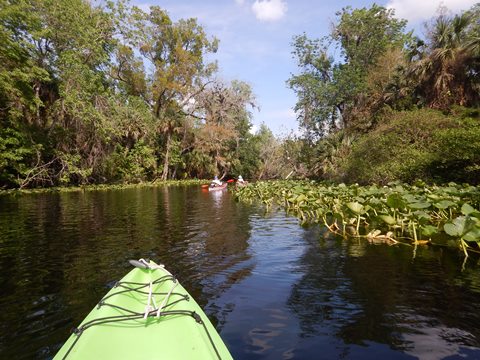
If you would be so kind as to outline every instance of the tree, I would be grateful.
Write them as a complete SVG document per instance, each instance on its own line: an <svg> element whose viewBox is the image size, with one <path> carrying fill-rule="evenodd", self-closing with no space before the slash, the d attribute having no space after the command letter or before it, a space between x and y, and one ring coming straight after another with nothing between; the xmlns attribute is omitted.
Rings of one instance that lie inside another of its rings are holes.
<svg viewBox="0 0 480 360"><path fill-rule="evenodd" d="M29 2L23 1L12 3L6 0L0 0L0 175L0 186L15 186L28 171L31 163L35 162L36 155L40 149L35 142L29 135L30 124L35 123L42 109L42 101L38 84L50 81L49 73L39 65L34 57L35 46L28 34L40 31L41 27L40 19Z"/></svg>
<svg viewBox="0 0 480 360"><path fill-rule="evenodd" d="M480 102L480 80L479 76L480 70L480 7L478 4L469 11L450 17L444 12L438 15L430 26L427 42L420 44L419 55L410 65L410 77L417 79L417 93L430 108L448 109L454 104L464 106L478 106Z"/></svg>
<svg viewBox="0 0 480 360"><path fill-rule="evenodd" d="M0 73L5 74L0 81L0 97L4 111L2 115L4 126L15 128L26 135L36 153L29 161L28 175L18 174L22 186L34 182L52 184L72 168L79 176L79 181L89 175L104 154L105 138L101 139L99 129L107 130L108 120L103 114L108 102L106 78L102 68L109 63L109 56L114 44L112 37L112 25L110 16L101 9L81 0L71 0L59 2L45 0L33 1L24 0L12 3L5 0L0 8L2 43ZM90 169L83 173L76 171L78 165ZM71 159L77 159L73 165Z"/></svg>
<svg viewBox="0 0 480 360"><path fill-rule="evenodd" d="M210 154L214 162L214 170L220 172L223 177L234 165L235 160L238 159L238 151L240 144L244 141L251 126L250 122L251 114L247 107L256 108L255 99L249 84L239 81L234 81L229 85L216 81L210 85L207 89L196 97L196 104L198 111L197 118L200 118L203 122L197 136L196 143L197 148L203 152Z"/></svg>
<svg viewBox="0 0 480 360"><path fill-rule="evenodd" d="M216 51L219 42L214 38L210 39L195 19L182 19L175 22L160 7L151 7L147 13L120 0L115 2L93 2L82 0L0 0L0 187L8 186L31 187L118 181L133 182L172 177L206 176L240 167L240 156L250 141L251 111L256 107L250 86L238 80L228 84L213 80L216 63L206 61L206 55Z"/></svg>
<svg viewBox="0 0 480 360"><path fill-rule="evenodd" d="M280 141L275 137L269 128L263 123L255 136L255 137L259 144L259 158L260 164L256 178L259 180L264 179L272 179L281 177L282 171L284 170L282 166L283 162L282 163L283 154Z"/></svg>
<svg viewBox="0 0 480 360"><path fill-rule="evenodd" d="M300 126L305 129L307 136L313 138L321 137L337 128L339 116L341 112L341 101L334 85L333 58L328 56L326 46L319 40L311 40L304 34L294 38L294 47L293 54L297 59L299 67L303 70L301 74L292 76L287 82L288 86L296 92L298 100L295 109Z"/></svg>
<svg viewBox="0 0 480 360"><path fill-rule="evenodd" d="M343 9L337 13L338 21L329 37L319 40L309 40L305 35L297 36L294 41L294 53L302 74L291 77L287 84L297 93L298 101L295 109L299 115L300 123L313 138L321 137L330 132L342 129L351 130L358 130L363 128L363 109L369 110L369 91L367 77L370 71L375 71L379 60L391 49L401 48L408 37L403 33L406 22L395 18L393 11L374 4L371 8L353 9L349 7ZM328 48L332 43L339 47L343 60L335 63L334 58L328 55Z"/></svg>
<svg viewBox="0 0 480 360"><path fill-rule="evenodd" d="M204 57L207 53L216 51L218 43L216 39L209 40L204 31L195 19L180 20L176 23L172 21L166 12L157 6L152 6L149 13L145 13L134 7L134 15L139 36L135 41L141 53L150 63L153 69L151 77L150 91L152 100L152 109L154 116L157 120L157 130L161 138L159 144L163 145L163 171L160 179L167 179L169 172L171 151L174 134L179 131L185 118L187 106L205 87L205 80L215 69L214 64L205 64Z"/></svg>

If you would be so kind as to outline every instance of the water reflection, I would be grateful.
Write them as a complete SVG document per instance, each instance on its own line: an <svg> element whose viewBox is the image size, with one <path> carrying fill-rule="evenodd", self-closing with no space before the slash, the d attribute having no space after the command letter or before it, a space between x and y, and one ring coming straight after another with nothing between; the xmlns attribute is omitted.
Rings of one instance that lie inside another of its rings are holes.
<svg viewBox="0 0 480 360"><path fill-rule="evenodd" d="M226 192L224 191L211 191L207 193L213 200L213 203L214 205L217 209L221 207L223 197Z"/></svg>
<svg viewBox="0 0 480 360"><path fill-rule="evenodd" d="M480 319L477 302L479 287L472 287L461 272L461 259L457 258L457 253L425 248L417 251L416 259L412 260L412 249L408 247L391 247L384 245L371 245L354 241L324 241L318 228L312 228L305 232L305 240L310 247L300 260L305 273L301 280L293 287L289 300L289 306L299 319L302 339L297 355L312 356L315 351L320 351L326 344L318 340L322 338L336 344L325 357L365 359L381 355L390 358L402 358L439 359L462 353L464 349L475 348L472 356L465 352L461 357L479 358L480 335L478 324ZM479 268L471 262L473 266L470 270L479 275ZM357 347L369 348L367 354Z"/></svg>
<svg viewBox="0 0 480 360"><path fill-rule="evenodd" d="M231 310L222 329L222 335L236 359L291 359L297 341L295 335L298 331L297 320L285 305L286 298L290 291L292 284L299 279L300 275L296 273L297 269L296 261L305 248L301 241L301 234L303 230L299 227L296 219L286 217L282 214L275 213L268 216L253 215L250 219L251 233L248 250L252 257L245 263L252 267L251 275L234 284L217 302L218 306L226 308L229 304Z"/></svg>
<svg viewBox="0 0 480 360"><path fill-rule="evenodd" d="M162 262L176 275L202 306L206 306L242 277L248 276L251 268L238 266L236 270L230 270L249 257L246 243L249 236L248 209L232 202L212 197L205 198L198 187L157 188L56 194L42 194L0 198L0 275L2 296L0 302L0 357L49 358L67 337L70 329L79 322L115 281L130 269L126 261L131 258L148 257ZM215 323L224 316L225 310L211 305L207 311Z"/></svg>

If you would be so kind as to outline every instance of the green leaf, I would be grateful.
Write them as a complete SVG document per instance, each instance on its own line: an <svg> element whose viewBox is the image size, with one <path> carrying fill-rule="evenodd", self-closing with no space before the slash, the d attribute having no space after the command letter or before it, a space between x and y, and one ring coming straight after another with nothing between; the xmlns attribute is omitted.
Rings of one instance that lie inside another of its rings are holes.
<svg viewBox="0 0 480 360"><path fill-rule="evenodd" d="M351 210L351 211L358 215L364 213L364 206L357 202L350 202L345 205Z"/></svg>
<svg viewBox="0 0 480 360"><path fill-rule="evenodd" d="M472 242L478 242L480 239L480 228L475 226L467 233L463 236L463 238L465 241Z"/></svg>
<svg viewBox="0 0 480 360"><path fill-rule="evenodd" d="M396 223L396 222L395 218L390 215L379 215L379 218L383 220L383 221L389 225L395 225Z"/></svg>
<svg viewBox="0 0 480 360"><path fill-rule="evenodd" d="M430 220L431 218L430 214L424 211L416 211L413 213L416 218L422 220Z"/></svg>
<svg viewBox="0 0 480 360"><path fill-rule="evenodd" d="M458 237L462 237L469 232L473 230L476 226L476 221L468 216L460 216L456 218L451 222L447 223L443 226L446 233L452 236Z"/></svg>
<svg viewBox="0 0 480 360"><path fill-rule="evenodd" d="M398 194L394 193L394 194L389 195L387 199L387 205L391 208L397 209L402 208L405 206L402 197Z"/></svg>
<svg viewBox="0 0 480 360"><path fill-rule="evenodd" d="M456 237L461 237L463 228L461 225L453 223L446 223L444 226L444 230L448 235Z"/></svg>
<svg viewBox="0 0 480 360"><path fill-rule="evenodd" d="M448 200L443 200L441 201L436 203L433 205L439 209L443 210L455 205L457 204L452 201Z"/></svg>
<svg viewBox="0 0 480 360"><path fill-rule="evenodd" d="M461 212L465 215L469 215L477 210L467 203L464 203L461 208Z"/></svg>
<svg viewBox="0 0 480 360"><path fill-rule="evenodd" d="M408 207L412 209L425 209L430 207L431 205L431 203L427 202L413 202L415 203L411 203L407 204Z"/></svg>
<svg viewBox="0 0 480 360"><path fill-rule="evenodd" d="M302 194L298 196L296 200L297 202L301 202L307 199L307 197L303 194Z"/></svg>
<svg viewBox="0 0 480 360"><path fill-rule="evenodd" d="M410 194L405 194L404 196L403 194L403 199L408 203L413 203L418 202L418 200L414 195Z"/></svg>
<svg viewBox="0 0 480 360"><path fill-rule="evenodd" d="M421 231L423 235L428 237L433 235L437 233L438 233L439 229L437 227L430 225L426 225L421 227Z"/></svg>

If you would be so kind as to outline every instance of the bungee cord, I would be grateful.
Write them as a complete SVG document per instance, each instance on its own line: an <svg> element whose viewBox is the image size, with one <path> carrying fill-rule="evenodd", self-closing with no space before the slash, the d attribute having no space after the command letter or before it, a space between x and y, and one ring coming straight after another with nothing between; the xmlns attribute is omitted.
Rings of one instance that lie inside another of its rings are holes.
<svg viewBox="0 0 480 360"><path fill-rule="evenodd" d="M122 281L117 282L114 287L122 290L104 296L97 305L97 309L107 306L117 309L125 313L125 314L114 316L100 317L89 321L74 329L73 333L76 337L66 352L62 359L66 359L85 331L94 326L134 320L145 320L149 317L159 318L176 315L180 315L189 316L202 326L218 359L222 359L205 323L199 314L194 311L177 309L173 310L167 310L172 306L184 301L189 301L189 296L185 294L179 293L174 291L178 284L176 278L161 265L154 264L150 263L143 259L129 261L133 266L151 270L160 270L166 273L153 281L145 282L147 283ZM147 295L147 301L144 312L138 312L106 301L113 297L117 297L129 293L135 293ZM155 285L159 285L168 281L172 282L170 289L166 292L156 292L153 290ZM163 300L158 308L155 299L156 296L163 296ZM175 300L168 302L175 297Z"/></svg>

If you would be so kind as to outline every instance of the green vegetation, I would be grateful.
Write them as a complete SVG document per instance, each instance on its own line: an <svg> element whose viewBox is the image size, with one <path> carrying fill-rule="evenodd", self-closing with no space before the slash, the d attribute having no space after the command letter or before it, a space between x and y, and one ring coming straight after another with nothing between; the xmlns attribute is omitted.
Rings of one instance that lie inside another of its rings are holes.
<svg viewBox="0 0 480 360"><path fill-rule="evenodd" d="M405 31L406 23L394 17L393 11L377 5L360 9L345 8L337 13L337 20L330 35L318 40L311 40L305 34L295 37L293 46L300 72L289 79L288 84L296 93L298 98L296 109L300 124L305 133L304 146L304 162L309 177L346 183L383 184L396 180L412 183L418 178L431 183L446 183L450 181L480 183L479 131L480 127L480 4L470 9L452 17L444 10L428 24L427 39L420 39ZM337 61L328 53L331 46L340 49L341 59Z"/></svg>
<svg viewBox="0 0 480 360"><path fill-rule="evenodd" d="M455 181L460 182L478 183L480 175L480 121L469 116L457 115L445 115L438 111L427 109L399 112L393 113L389 121L382 124L367 135L361 137L351 148L351 153L343 166L344 176L354 182L366 184L370 183L385 184L397 180L404 182L411 183L418 179L428 179L435 182Z"/></svg>
<svg viewBox="0 0 480 360"><path fill-rule="evenodd" d="M369 241L392 243L405 242L416 245L425 244L433 241L443 245L449 244L457 246L468 256L468 251L477 251L480 245L480 186L461 186L451 182L448 186L426 186L422 183L415 186L401 185L393 183L385 187L374 186L362 187L355 184L348 186L343 184L330 186L313 182L301 181L276 181L274 182L260 182L238 189L235 193L237 199L249 202L260 201L268 207L277 205L296 215L305 223L319 223L342 237L357 236L365 236Z"/></svg>
<svg viewBox="0 0 480 360"><path fill-rule="evenodd" d="M124 184L97 184L68 187L53 187L43 188L21 189L16 189L0 190L0 195L14 195L21 194L44 193L71 192L94 191L98 191L119 190L133 188L153 187L162 186L190 186L195 185L197 186L209 183L207 181L198 179L190 179L188 180L174 180L158 181L146 183Z"/></svg>
<svg viewBox="0 0 480 360"><path fill-rule="evenodd" d="M147 13L124 2L93 3L85 0L52 1L48 0L0 0L0 188L27 188L109 183L132 183L161 180L211 177L215 174L247 174L251 177L259 177L268 159L260 153L270 140L267 129L257 136L250 133L252 112L256 107L255 98L248 84L241 81L223 82L216 78L216 64L205 59L218 49L218 40L209 37L195 19L184 19L174 22L163 9L153 5Z"/></svg>
<svg viewBox="0 0 480 360"><path fill-rule="evenodd" d="M406 32L407 22L396 18L393 11L378 5L357 9L347 7L338 12L330 34L320 39L311 39L305 34L293 38L293 54L299 66L299 74L292 75L287 84L297 94L296 112L303 135L279 139L265 126L252 135L252 112L258 108L253 90L241 80L218 81L216 62L210 60L219 47L218 39L208 35L196 19L172 20L166 11L157 6L144 11L123 1L94 3L84 0L0 0L0 189L49 187L96 184L130 184L171 179L205 178L242 175L249 179L305 178L338 182L382 185L394 181L412 183L419 179L430 184L461 183L480 184L480 4L452 17L444 10L429 22L425 40ZM331 48L338 48L339 59L332 56Z"/></svg>

